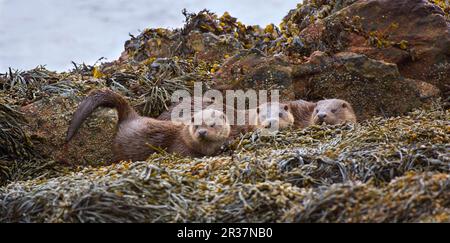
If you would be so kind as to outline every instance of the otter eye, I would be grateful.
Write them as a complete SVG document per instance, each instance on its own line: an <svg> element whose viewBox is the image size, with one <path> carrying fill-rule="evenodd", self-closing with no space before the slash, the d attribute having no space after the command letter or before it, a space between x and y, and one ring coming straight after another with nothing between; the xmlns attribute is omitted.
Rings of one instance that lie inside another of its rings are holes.
<svg viewBox="0 0 450 243"><path fill-rule="evenodd" d="M332 113L336 113L337 111L337 109L332 109L331 111Z"/></svg>
<svg viewBox="0 0 450 243"><path fill-rule="evenodd" d="M289 108L286 104L284 107L285 112L286 111L290 110L289 109Z"/></svg>
<svg viewBox="0 0 450 243"><path fill-rule="evenodd" d="M279 114L280 119L282 116L283 118L283 113L281 111Z"/></svg>
<svg viewBox="0 0 450 243"><path fill-rule="evenodd" d="M342 106L343 108L347 108L347 104L345 103L343 103Z"/></svg>
<svg viewBox="0 0 450 243"><path fill-rule="evenodd" d="M316 109L315 112L318 113L319 111L320 110Z"/></svg>
<svg viewBox="0 0 450 243"><path fill-rule="evenodd" d="M215 127L216 124L214 123L209 126L211 127Z"/></svg>

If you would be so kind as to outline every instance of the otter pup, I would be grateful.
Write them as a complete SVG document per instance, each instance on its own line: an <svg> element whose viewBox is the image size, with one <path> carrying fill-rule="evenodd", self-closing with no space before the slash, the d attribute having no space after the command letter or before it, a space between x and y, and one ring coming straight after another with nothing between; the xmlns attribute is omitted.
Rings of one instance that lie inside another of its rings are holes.
<svg viewBox="0 0 450 243"><path fill-rule="evenodd" d="M323 124L323 123L332 125L337 124L348 122L355 123L356 121L356 116L354 111L351 105L346 101L338 99L328 99L324 100L321 100L317 102L312 115L312 119L314 124Z"/></svg>
<svg viewBox="0 0 450 243"><path fill-rule="evenodd" d="M276 102L268 102L261 105L256 108L256 116L252 120L253 124L250 125L256 125L256 128L262 128L272 130L284 129L293 126L294 122L294 117L291 111L291 108L289 104Z"/></svg>
<svg viewBox="0 0 450 243"><path fill-rule="evenodd" d="M203 110L195 114L192 120L197 123L189 124L174 123L170 121L162 121L151 118L139 116L136 112L121 95L115 93L107 89L92 91L87 98L81 102L74 115L68 130L66 140L68 143L75 134L85 119L98 107L104 107L115 108L118 112L118 120L117 131L113 145L113 150L115 161L127 160L138 161L147 159L153 153L161 150L165 150L170 153L176 153L184 156L199 157L207 155L214 155L220 151L221 147L226 141L230 133L230 127L225 116L222 112L214 110Z"/></svg>

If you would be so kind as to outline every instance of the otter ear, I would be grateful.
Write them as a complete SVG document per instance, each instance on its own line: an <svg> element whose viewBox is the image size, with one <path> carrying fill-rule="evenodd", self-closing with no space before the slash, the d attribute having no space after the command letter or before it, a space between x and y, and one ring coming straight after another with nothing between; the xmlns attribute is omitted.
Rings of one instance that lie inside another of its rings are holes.
<svg viewBox="0 0 450 243"><path fill-rule="evenodd" d="M289 106L288 105L284 105L284 107L283 107L285 111L288 111L289 110Z"/></svg>
<svg viewBox="0 0 450 243"><path fill-rule="evenodd" d="M348 107L347 103L343 103L342 106L342 108L347 108Z"/></svg>

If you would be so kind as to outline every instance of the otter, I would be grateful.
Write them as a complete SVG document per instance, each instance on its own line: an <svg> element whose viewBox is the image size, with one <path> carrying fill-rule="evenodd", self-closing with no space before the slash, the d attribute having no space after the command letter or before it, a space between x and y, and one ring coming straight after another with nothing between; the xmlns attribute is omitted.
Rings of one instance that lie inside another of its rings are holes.
<svg viewBox="0 0 450 243"><path fill-rule="evenodd" d="M315 103L303 100L290 101L288 103L290 107L290 110L294 117L294 128L305 128L311 125L316 124L328 124L332 125L347 122L356 122L356 117L353 109L349 102L339 99L324 99L326 100L321 100Z"/></svg>
<svg viewBox="0 0 450 243"><path fill-rule="evenodd" d="M118 113L118 119L117 130L113 145L114 162L125 160L140 161L147 159L151 154L164 150L169 153L175 153L183 156L196 157L209 156L217 154L230 135L230 126L227 121L226 117L222 112L208 109L200 111L193 116L192 121L197 122L188 124L176 123L140 116L129 104L122 96L108 89L103 89L99 90L95 90L89 94L87 98L82 101L75 112L67 133L66 142L70 141L76 133L85 119L98 107L102 107L115 108Z"/></svg>
<svg viewBox="0 0 450 243"><path fill-rule="evenodd" d="M253 117L252 121L252 125L256 125L256 128L260 128L272 130L284 129L290 127L294 126L294 117L291 111L291 107L288 103L270 102L262 104L256 108L256 116Z"/></svg>
<svg viewBox="0 0 450 243"><path fill-rule="evenodd" d="M317 102L312 114L312 118L313 124L323 124L323 123L332 125L337 124L348 122L352 123L356 123L356 116L354 111L350 103L344 100L338 99L324 99L326 100L321 100Z"/></svg>

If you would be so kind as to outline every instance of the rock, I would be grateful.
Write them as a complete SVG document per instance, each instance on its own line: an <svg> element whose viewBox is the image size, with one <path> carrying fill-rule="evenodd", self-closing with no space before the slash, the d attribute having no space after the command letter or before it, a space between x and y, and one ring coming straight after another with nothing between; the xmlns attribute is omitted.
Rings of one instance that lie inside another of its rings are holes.
<svg viewBox="0 0 450 243"><path fill-rule="evenodd" d="M160 29L155 30L151 29L143 33L139 36L127 41L125 45L125 50L121 55L120 61L129 60L139 62L143 62L150 58L164 58L178 56L189 57L208 62L221 61L225 59L227 55L233 55L243 48L242 44L230 34L216 35L213 33L207 32L203 33L199 31L192 31L186 34L182 32L172 32L168 30Z"/></svg>
<svg viewBox="0 0 450 243"><path fill-rule="evenodd" d="M355 0L344 0L334 1L323 0L319 1L305 1L297 6L297 8L290 11L283 19L281 26L282 31L284 36L289 37L288 42L283 51L287 55L294 55L298 54L308 56L313 52L318 50L324 52L337 51L341 51L348 41L348 34L345 29L345 25L338 20L335 13L357 1Z"/></svg>
<svg viewBox="0 0 450 243"><path fill-rule="evenodd" d="M257 49L252 49L250 50L244 50L229 59L223 64L215 75L213 79L217 85L216 88L220 90L236 90L240 89L245 91L249 89L258 90L268 90L279 89L282 98L285 100L291 99L295 97L292 89L291 64L281 56L275 56L269 57Z"/></svg>
<svg viewBox="0 0 450 243"><path fill-rule="evenodd" d="M379 0L361 1L354 4L347 9L342 11L345 16L361 16L361 25L364 32L368 33L373 32L376 36L381 34L389 41L395 43L405 43L405 46L401 47L388 45L388 48L370 47L366 41L353 41L347 50L361 53L373 58L398 64L399 70L402 75L409 78L424 80L427 73L437 64L450 61L450 23L446 20L444 11L436 6L422 0L401 0L397 1ZM440 80L426 80L427 81L443 89L445 83L450 84L450 68L448 71L446 80L442 82L437 82Z"/></svg>
<svg viewBox="0 0 450 243"><path fill-rule="evenodd" d="M449 103L450 101L450 83L449 79L450 73L450 60L449 62L445 62L433 65L433 66L429 68L429 71L424 73L425 78L423 79L427 81L427 82L434 83L441 89L442 98L443 96Z"/></svg>
<svg viewBox="0 0 450 243"><path fill-rule="evenodd" d="M284 24L296 25L294 27L297 31L301 31L304 29L317 19L322 19L352 4L358 0L345 0L331 1L327 0L311 1L306 0L299 4L297 8L290 10L288 14L282 19Z"/></svg>
<svg viewBox="0 0 450 243"><path fill-rule="evenodd" d="M435 86L423 81L419 80L417 80L407 79L407 82L411 83L411 84L416 86L416 88L418 91L419 96L422 101L426 101L430 99L430 98L434 98L439 97L440 93L441 93L439 89Z"/></svg>
<svg viewBox="0 0 450 243"><path fill-rule="evenodd" d="M229 35L224 35L218 36L209 32L205 33L195 32L191 32L187 38L187 44L188 48L194 52L194 55L197 59L209 62L220 61L224 59L227 55L231 56L237 53L240 49L244 49L241 43L233 37Z"/></svg>
<svg viewBox="0 0 450 243"><path fill-rule="evenodd" d="M333 56L329 56L319 52L315 52L305 64L298 65L293 68L293 81L296 99L317 100L327 98L339 98L349 101L353 106L359 120L363 120L373 116L396 116L402 114L422 105L423 100L435 96L439 93L436 87L422 81L412 81L401 76L398 70L397 65L368 58L367 56L360 54L345 52L338 53Z"/></svg>
<svg viewBox="0 0 450 243"><path fill-rule="evenodd" d="M450 31L450 23L443 9L425 0L361 0L359 1L341 1L341 7L335 9L336 1L320 1L314 4L306 4L293 11L284 19L287 35L298 36L305 45L300 48L293 43L286 48L285 53L290 56L293 51L308 55L317 50L329 53L335 53L344 51L364 54L370 58L396 64L402 76L413 79L423 80L440 88L443 93L447 93L450 82ZM429 77L438 69L445 74L440 77ZM336 11L324 11L327 13L319 16L319 12L325 9L328 5Z"/></svg>
<svg viewBox="0 0 450 243"><path fill-rule="evenodd" d="M77 134L67 146L65 146L65 137L72 115L81 99L78 97L67 98L63 97L53 97L35 102L20 108L28 122L26 131L30 136L36 149L42 157L49 157L61 163L93 165L112 161L112 152L111 150L113 137L115 133L115 125L117 120L117 116L113 110L105 109L101 109L95 112L86 120Z"/></svg>
<svg viewBox="0 0 450 243"><path fill-rule="evenodd" d="M132 38L125 42L125 51L121 55L121 61L131 61L142 62L150 58L155 57L167 57L171 55L171 51L172 47L175 43L175 39L176 35L172 31L160 28L158 29L147 29L140 34L140 35L136 37L132 36Z"/></svg>

